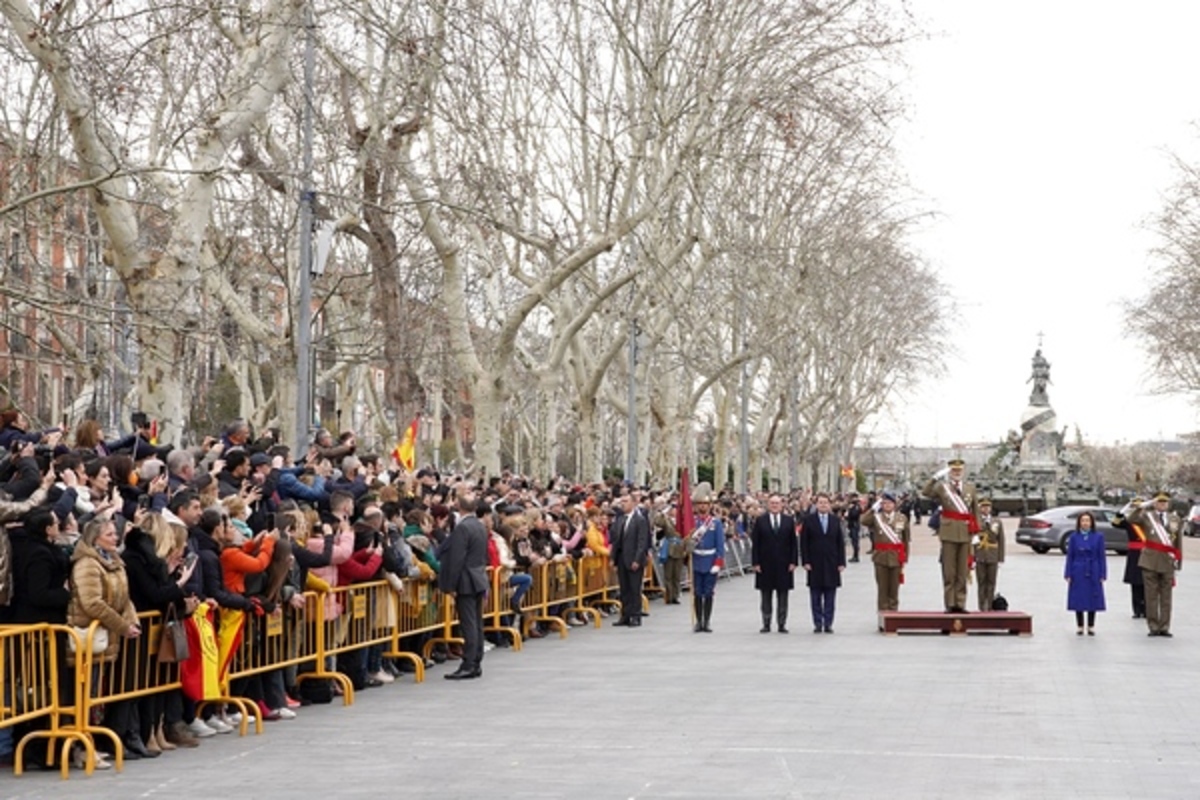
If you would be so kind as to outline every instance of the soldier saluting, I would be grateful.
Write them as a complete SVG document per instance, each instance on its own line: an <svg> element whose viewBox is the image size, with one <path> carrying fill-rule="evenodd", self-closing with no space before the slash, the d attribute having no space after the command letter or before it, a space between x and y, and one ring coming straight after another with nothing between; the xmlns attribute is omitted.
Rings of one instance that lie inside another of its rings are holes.
<svg viewBox="0 0 1200 800"><path fill-rule="evenodd" d="M1170 495L1160 491L1154 499L1135 508L1128 506L1122 510L1129 523L1140 528L1146 537L1138 562L1143 576L1146 616L1150 636L1172 637L1169 630L1171 616L1174 572L1182 567L1182 519L1169 509Z"/></svg>
<svg viewBox="0 0 1200 800"><path fill-rule="evenodd" d="M903 580L903 568L907 560L911 537L907 516L896 510L896 497L892 491L884 491L878 501L861 517L861 524L872 534L872 556L877 586L877 610L882 611L897 611L899 587Z"/></svg>
<svg viewBox="0 0 1200 800"><path fill-rule="evenodd" d="M947 462L947 466L936 473L923 489L923 494L941 504L941 521L937 532L941 545L944 603L946 612L965 612L967 599L968 561L972 538L978 531L975 487L964 480L964 461L960 458L952 458Z"/></svg>
<svg viewBox="0 0 1200 800"><path fill-rule="evenodd" d="M1002 521L992 515L992 501L986 497L977 501L979 512L979 532L974 541L974 556L977 580L977 596L979 611L991 611L996 589L998 566L1005 561L1005 533Z"/></svg>

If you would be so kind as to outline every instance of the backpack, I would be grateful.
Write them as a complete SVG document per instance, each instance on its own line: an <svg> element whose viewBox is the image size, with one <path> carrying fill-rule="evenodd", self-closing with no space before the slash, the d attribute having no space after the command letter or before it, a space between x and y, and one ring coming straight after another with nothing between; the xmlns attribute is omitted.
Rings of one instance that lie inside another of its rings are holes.
<svg viewBox="0 0 1200 800"><path fill-rule="evenodd" d="M1002 595L996 594L992 602L992 611L1007 611L1009 608L1009 604L1006 598Z"/></svg>

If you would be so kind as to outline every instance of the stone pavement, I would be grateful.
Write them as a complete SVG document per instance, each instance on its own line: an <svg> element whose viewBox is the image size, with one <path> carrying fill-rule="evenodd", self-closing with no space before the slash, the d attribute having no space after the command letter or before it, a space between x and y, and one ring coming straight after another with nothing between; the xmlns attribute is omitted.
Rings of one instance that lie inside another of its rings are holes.
<svg viewBox="0 0 1200 800"><path fill-rule="evenodd" d="M74 774L68 783L46 773L0 776L0 798L428 798L1184 798L1200 796L1200 682L1200 567L1180 573L1172 640L1147 637L1143 622L1131 620L1122 557L1109 556L1108 612L1099 616L1096 638L1077 637L1065 604L1062 557L1013 546L998 583L1014 609L1033 613L1035 636L882 636L875 631L872 567L865 560L848 568L833 635L812 635L804 591L793 594L791 635L760 635L756 595L750 576L720 582L711 635L690 633L689 605L666 607L656 602L642 629L572 629L569 638L531 641L523 653L495 649L485 658L483 680L451 684L436 667L421 686L408 680L359 694L356 705L305 708L297 721L269 723L263 736L216 736L197 749L128 764L123 773ZM901 598L902 608L940 608L940 579L932 536L921 530ZM1188 553L1200 556L1200 544L1188 541Z"/></svg>

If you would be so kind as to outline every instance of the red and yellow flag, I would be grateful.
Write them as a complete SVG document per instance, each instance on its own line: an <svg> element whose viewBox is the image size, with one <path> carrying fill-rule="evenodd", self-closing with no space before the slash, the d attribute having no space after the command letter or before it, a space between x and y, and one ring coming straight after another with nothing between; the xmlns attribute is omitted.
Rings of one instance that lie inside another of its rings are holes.
<svg viewBox="0 0 1200 800"><path fill-rule="evenodd" d="M392 454L397 463L408 472L412 472L415 468L415 446L418 428L419 417L415 417L407 429L401 441L395 448Z"/></svg>
<svg viewBox="0 0 1200 800"><path fill-rule="evenodd" d="M184 621L189 647L189 658L180 664L181 687L186 697L195 701L224 697L222 686L227 679L230 664L242 641L245 618L244 611L225 609L220 613L219 629L213 623L214 609L206 602L200 604L194 613Z"/></svg>

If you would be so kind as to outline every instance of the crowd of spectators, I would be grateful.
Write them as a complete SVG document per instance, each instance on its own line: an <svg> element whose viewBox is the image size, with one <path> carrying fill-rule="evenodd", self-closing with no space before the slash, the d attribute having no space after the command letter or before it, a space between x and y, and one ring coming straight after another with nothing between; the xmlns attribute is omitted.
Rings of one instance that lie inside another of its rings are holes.
<svg viewBox="0 0 1200 800"><path fill-rule="evenodd" d="M436 581L440 553L455 522L456 499L467 490L479 498L477 513L489 531L489 560L512 590L512 617L504 621L536 639L546 635L546 620L522 619L521 601L532 586L531 570L544 563L572 564L579 556L609 555L608 526L622 495L633 493L653 526L652 556L665 559L664 539L674 536L674 491L632 486L617 480L584 485L559 477L541 482L507 472L493 477L425 468L407 473L390 458L360 451L355 433L320 430L303 453L296 453L270 433L256 434L245 420L234 420L223 431L192 448L156 447L147 428L110 441L92 419L72 430L29 430L26 417L13 410L0 415L0 523L0 624L51 623L84 629L93 621L100 622L93 650L111 655L148 652L137 612L155 611L185 619L201 603L265 616L305 605L304 593L384 578L399 592L406 581ZM122 739L127 758L150 758L234 729L239 716L216 709L200 714L180 691L106 705L104 723ZM296 669L280 669L240 681L233 694L254 699L266 720L291 720L303 704L323 701L320 682L297 683ZM367 647L338 658L336 666L359 690L384 685L412 667L408 661L384 659L382 647ZM725 491L715 504L730 536L743 537L765 504L765 495L738 495ZM11 762L13 741L26 731L0 728L0 763ZM813 497L807 490L787 497L792 510L807 510ZM434 650L431 664L461 657L454 646ZM835 497L835 508L842 513L858 505L858 497ZM565 606L555 610L569 626L585 624ZM334 598L326 594L326 619L335 619L340 611ZM493 634L487 647L508 645L505 637ZM60 674L72 668L64 646ZM32 752L27 764L45 760Z"/></svg>

